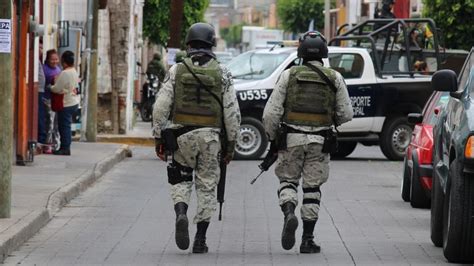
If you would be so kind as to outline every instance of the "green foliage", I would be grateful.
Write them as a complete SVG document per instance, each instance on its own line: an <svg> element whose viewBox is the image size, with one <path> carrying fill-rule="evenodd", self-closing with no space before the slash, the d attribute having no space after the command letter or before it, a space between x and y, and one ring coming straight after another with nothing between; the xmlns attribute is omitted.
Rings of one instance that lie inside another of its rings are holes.
<svg viewBox="0 0 474 266"><path fill-rule="evenodd" d="M222 38L226 41L228 47L234 47L239 44L241 43L242 34L242 30L243 24L238 24L236 25L232 25L228 28L224 28L220 30L220 34Z"/></svg>
<svg viewBox="0 0 474 266"><path fill-rule="evenodd" d="M323 12L324 8L324 0L307 0L303 1L299 0L277 0L277 12L282 24L283 28L287 31L294 33L299 33L306 32L311 20L314 19L314 28L319 31L323 31L324 23L324 16Z"/></svg>
<svg viewBox="0 0 474 266"><path fill-rule="evenodd" d="M144 36L148 38L153 43L166 46L169 38L170 16L171 18L170 10L171 0L145 0L143 26ZM184 42L187 30L194 23L203 21L204 14L209 4L209 0L184 0L184 9L181 30L181 40L183 44Z"/></svg>
<svg viewBox="0 0 474 266"><path fill-rule="evenodd" d="M471 20L474 15L474 0L423 0L424 8L423 13L424 17L431 18L436 22L437 27L441 28L444 36L445 44L448 48L456 48L469 50L474 44L474 25Z"/></svg>

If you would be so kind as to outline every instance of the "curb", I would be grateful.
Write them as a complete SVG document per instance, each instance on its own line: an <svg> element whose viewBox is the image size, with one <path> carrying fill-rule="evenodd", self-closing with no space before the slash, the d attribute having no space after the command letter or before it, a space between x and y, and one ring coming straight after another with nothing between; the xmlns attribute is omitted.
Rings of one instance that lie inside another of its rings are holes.
<svg viewBox="0 0 474 266"><path fill-rule="evenodd" d="M138 137L119 135L99 135L101 136L97 136L97 142L110 143L116 143L129 145L150 146L155 146L155 141L153 137Z"/></svg>
<svg viewBox="0 0 474 266"><path fill-rule="evenodd" d="M52 219L55 214L60 211L62 207L85 190L100 178L115 165L127 157L132 157L132 153L128 145L122 145L115 153L96 163L93 169L86 172L70 183L58 189L49 196L45 209L34 211L25 216L17 223L8 229L4 236L0 236L0 255L1 253L0 264L4 261L7 256L35 234Z"/></svg>

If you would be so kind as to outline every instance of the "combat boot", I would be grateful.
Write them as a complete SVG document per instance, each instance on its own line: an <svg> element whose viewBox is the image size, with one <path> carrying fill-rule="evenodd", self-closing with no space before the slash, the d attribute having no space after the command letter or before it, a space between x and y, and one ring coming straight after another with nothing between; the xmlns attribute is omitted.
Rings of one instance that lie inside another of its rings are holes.
<svg viewBox="0 0 474 266"><path fill-rule="evenodd" d="M319 253L321 249L319 245L316 244L313 240L314 238L313 233L315 225L317 221L317 220L313 221L303 221L303 230L302 241L300 247L300 253Z"/></svg>
<svg viewBox="0 0 474 266"><path fill-rule="evenodd" d="M206 244L206 235L207 229L209 225L209 222L200 222L198 223L197 224L197 230L193 246L193 253L206 253L208 252L208 248Z"/></svg>
<svg viewBox="0 0 474 266"><path fill-rule="evenodd" d="M295 242L295 232L297 228L298 224L298 220L294 213L295 207L294 203L288 202L281 206L282 211L284 214L284 222L281 241L282 245L282 246L285 250L289 250L294 246Z"/></svg>
<svg viewBox="0 0 474 266"><path fill-rule="evenodd" d="M176 214L175 235L175 240L177 245L180 249L184 250L188 249L190 242L189 238L188 225L188 219L186 215L187 210L188 206L185 202L179 202L174 206Z"/></svg>

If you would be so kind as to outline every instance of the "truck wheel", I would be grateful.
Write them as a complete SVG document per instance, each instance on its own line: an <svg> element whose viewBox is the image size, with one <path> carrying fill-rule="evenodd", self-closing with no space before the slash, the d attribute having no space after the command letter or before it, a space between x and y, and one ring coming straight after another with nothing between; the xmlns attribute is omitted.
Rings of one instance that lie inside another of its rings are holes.
<svg viewBox="0 0 474 266"><path fill-rule="evenodd" d="M449 182L446 190L446 194L444 202L443 214L443 247L444 255L449 262L458 263L474 263L474 233L474 219L471 218L474 216L474 177L464 175L456 158L450 165L449 176Z"/></svg>
<svg viewBox="0 0 474 266"><path fill-rule="evenodd" d="M334 159L339 159L344 158L350 155L355 149L357 145L357 142L347 142L343 141L345 142L339 142L338 144L338 148L337 152L333 153L330 154L331 158Z"/></svg>
<svg viewBox="0 0 474 266"><path fill-rule="evenodd" d="M235 155L236 159L259 159L265 151L268 145L268 141L262 122L255 118L251 117L243 117L240 128L240 135L237 141L235 150L236 154Z"/></svg>
<svg viewBox="0 0 474 266"><path fill-rule="evenodd" d="M416 152L413 152L412 157L412 162L413 162L412 166L410 193L410 203L413 208L429 208L430 206L430 200L426 194L421 184L421 182L418 168L419 166L418 159L418 155L417 157Z"/></svg>
<svg viewBox="0 0 474 266"><path fill-rule="evenodd" d="M408 123L406 117L397 117L391 119L385 123L380 138L380 146L381 150L386 157L390 160L394 160L401 161L404 157L406 149L409 145L412 133L412 128Z"/></svg>
<svg viewBox="0 0 474 266"><path fill-rule="evenodd" d="M436 173L436 170L433 170L433 185L431 193L431 239L433 243L436 247L443 247L443 211L444 193L442 190L439 178Z"/></svg>
<svg viewBox="0 0 474 266"><path fill-rule="evenodd" d="M410 200L410 188L411 186L410 181L411 179L410 174L410 170L408 167L408 163L405 157L404 164L404 168L401 186L401 195L402 199L406 202L409 202Z"/></svg>

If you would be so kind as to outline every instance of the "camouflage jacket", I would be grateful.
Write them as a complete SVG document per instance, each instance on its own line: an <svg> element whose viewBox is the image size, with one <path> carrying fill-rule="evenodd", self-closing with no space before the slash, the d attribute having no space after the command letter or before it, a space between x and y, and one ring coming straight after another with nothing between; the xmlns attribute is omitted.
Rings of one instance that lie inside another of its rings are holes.
<svg viewBox="0 0 474 266"><path fill-rule="evenodd" d="M177 124L173 124L169 119L170 114L174 100L174 92L176 73L178 64L174 64L169 71L169 77L166 77L163 85L157 95L153 110L153 134L155 138L161 138L161 130L168 128L179 128L184 126ZM234 88L231 74L226 68L220 65L223 74L222 79L222 94L224 110L223 111L224 122L227 134L227 141L236 141L239 133L241 118L240 111ZM220 129L210 128L203 128L197 130L207 130L211 132L220 132Z"/></svg>
<svg viewBox="0 0 474 266"><path fill-rule="evenodd" d="M283 72L279 78L275 87L265 107L263 115L263 121L266 132L270 139L273 140L276 138L276 133L284 113L284 104L286 97L290 72L290 69ZM336 72L336 79L334 84L338 90L336 94L335 121L337 126L338 126L353 119L353 110L345 82L340 73ZM287 143L288 147L298 146L316 142L317 143L324 143L324 137L317 135L296 134L288 134ZM297 130L312 132L328 129L328 127L297 126L289 124L288 126ZM308 63L318 66L323 66L319 61L312 61Z"/></svg>

